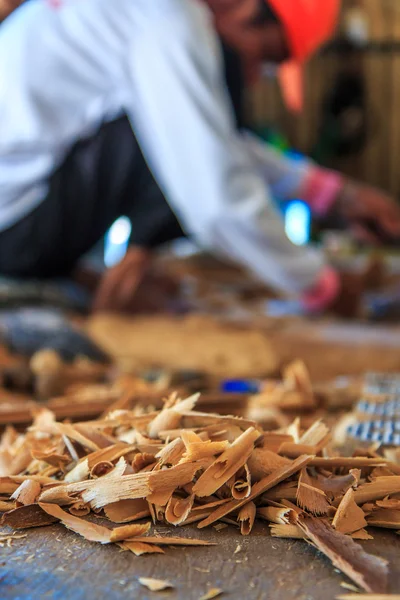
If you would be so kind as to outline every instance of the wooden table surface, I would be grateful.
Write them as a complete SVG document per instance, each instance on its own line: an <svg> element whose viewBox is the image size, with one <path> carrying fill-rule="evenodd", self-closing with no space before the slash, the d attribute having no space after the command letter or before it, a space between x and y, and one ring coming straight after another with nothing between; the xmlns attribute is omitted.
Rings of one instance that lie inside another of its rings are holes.
<svg viewBox="0 0 400 600"><path fill-rule="evenodd" d="M347 591L340 584L349 580L333 568L330 562L312 547L301 541L269 538L269 527L260 523L250 537L242 537L231 526L219 532L212 528L202 532L193 527L172 530L157 526L158 531L180 536L197 537L219 543L214 547L165 549L165 555L157 555L137 557L114 546L103 546L89 543L59 525L27 531L27 538L13 541L12 548L0 547L0 600L16 599L93 600L128 598L182 600L197 600L211 588L221 588L226 593L220 598L255 600L330 600ZM337 375L342 372L359 373L368 369L400 370L400 341L399 328L351 324L311 323L300 322L271 337L282 359L287 360L301 356L305 358L316 380ZM390 560L390 591L400 593L400 537L389 531L372 530L375 540L361 543L368 551ZM175 586L173 591L156 594L145 589L137 582L140 576L167 579ZM239 545L240 551L234 554Z"/></svg>
<svg viewBox="0 0 400 600"><path fill-rule="evenodd" d="M349 591L340 586L342 582L350 582L346 577L334 569L329 561L312 547L301 541L271 538L268 533L268 526L260 523L250 537L242 537L232 526L218 532L213 528L201 532L193 527L172 530L157 526L157 531L183 537L199 537L219 544L214 547L184 548L165 548L165 555L150 555L138 557L129 552L122 552L115 546L103 546L88 542L58 525L27 531L27 538L13 541L11 548L0 548L0 596L2 600L16 599L33 600L45 599L64 600L140 599L197 600L211 588L220 588L225 591L221 598L241 600L330 600ZM392 592L400 592L400 537L391 532L370 529L376 539L363 543L365 550L390 560L390 587ZM175 586L173 591L152 593L138 583L138 577L151 577L168 580Z"/></svg>

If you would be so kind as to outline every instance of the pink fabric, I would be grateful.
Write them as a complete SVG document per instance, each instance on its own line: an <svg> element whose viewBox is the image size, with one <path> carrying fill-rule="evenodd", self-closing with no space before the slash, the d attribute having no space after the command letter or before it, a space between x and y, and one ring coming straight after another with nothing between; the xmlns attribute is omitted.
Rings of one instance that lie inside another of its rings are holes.
<svg viewBox="0 0 400 600"><path fill-rule="evenodd" d="M340 292L340 280L338 275L335 270L330 267L326 267L323 271L316 285L310 290L303 294L302 301L304 308L310 313L322 312L331 306Z"/></svg>
<svg viewBox="0 0 400 600"><path fill-rule="evenodd" d="M323 217L328 214L344 184L344 178L338 173L328 170L316 167L312 167L309 172L302 187L301 196L304 200L310 206L312 213L318 217Z"/></svg>

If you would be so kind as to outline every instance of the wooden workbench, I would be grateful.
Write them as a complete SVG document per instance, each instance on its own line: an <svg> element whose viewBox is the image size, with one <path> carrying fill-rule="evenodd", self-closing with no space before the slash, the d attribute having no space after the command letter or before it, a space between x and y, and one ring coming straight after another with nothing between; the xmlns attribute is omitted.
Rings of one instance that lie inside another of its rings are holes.
<svg viewBox="0 0 400 600"><path fill-rule="evenodd" d="M122 552L115 546L102 546L88 542L58 525L27 531L27 538L13 541L12 548L1 548L0 579L0 597L4 600L15 599L34 600L44 599L81 600L147 599L164 598L170 600L197 600L211 588L221 588L225 593L220 597L235 600L330 600L347 590L340 586L342 582L349 582L346 577L334 569L329 561L312 547L299 540L283 540L269 537L267 525L259 524L250 537L241 537L232 526L218 532L211 528L202 532L193 527L172 530L157 526L158 532L169 532L173 535L199 537L219 544L214 547L165 549L165 555L151 555L136 557L129 552ZM390 586L392 592L400 592L400 538L393 533L370 529L376 539L363 543L366 550L390 560ZM175 586L174 590L155 594L138 584L137 577L153 577L170 581ZM234 553L240 544L240 551Z"/></svg>

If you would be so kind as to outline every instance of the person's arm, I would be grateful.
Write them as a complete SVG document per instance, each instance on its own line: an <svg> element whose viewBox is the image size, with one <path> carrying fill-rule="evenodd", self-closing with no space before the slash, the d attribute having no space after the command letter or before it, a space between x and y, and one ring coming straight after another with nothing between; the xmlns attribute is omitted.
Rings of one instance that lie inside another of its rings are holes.
<svg viewBox="0 0 400 600"><path fill-rule="evenodd" d="M273 148L255 136L246 132L244 136L254 164L270 187L274 197L278 200L301 198L309 205L314 216L318 219L326 219L331 215L340 217L347 225L354 238L367 243L383 243L400 238L400 208L398 203L385 192L374 187L351 180L338 172L318 166L309 159L294 160L280 154Z"/></svg>
<svg viewBox="0 0 400 600"><path fill-rule="evenodd" d="M172 207L187 233L191 234L202 246L233 259L249 268L265 282L283 291L300 294L316 285L325 265L321 253L294 246L285 235L283 222L272 201L265 183L255 168L243 139L235 130L231 109L223 81L220 51L212 26L205 11L198 3L186 0L167 3L175 9L162 11L157 20L151 19L158 11L149 9L149 16L130 48L129 68L133 92L132 103L127 105L128 113L145 156Z"/></svg>
<svg viewBox="0 0 400 600"><path fill-rule="evenodd" d="M270 188L273 195L279 201L284 201L296 198L301 198L309 205L312 212L316 217L323 217L330 211L345 183L345 178L337 172L320 167L307 158L294 159L280 153L269 144L249 132L244 132L243 135L252 158L253 162Z"/></svg>
<svg viewBox="0 0 400 600"><path fill-rule="evenodd" d="M24 0L0 0L0 23L7 17L17 8L22 4Z"/></svg>

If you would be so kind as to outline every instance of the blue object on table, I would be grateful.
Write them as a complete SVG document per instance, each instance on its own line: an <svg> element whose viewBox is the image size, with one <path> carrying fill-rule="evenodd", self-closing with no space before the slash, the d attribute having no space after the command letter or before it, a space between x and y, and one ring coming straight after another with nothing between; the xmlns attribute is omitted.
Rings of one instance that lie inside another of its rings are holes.
<svg viewBox="0 0 400 600"><path fill-rule="evenodd" d="M261 383L255 380L227 380L221 383L221 391L227 393L232 393L255 394L261 391Z"/></svg>

